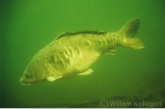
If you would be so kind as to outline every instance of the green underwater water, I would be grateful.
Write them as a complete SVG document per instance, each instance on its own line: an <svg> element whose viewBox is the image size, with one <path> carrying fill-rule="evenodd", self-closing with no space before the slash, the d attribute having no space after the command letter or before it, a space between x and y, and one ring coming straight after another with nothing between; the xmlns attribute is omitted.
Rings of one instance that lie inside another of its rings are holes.
<svg viewBox="0 0 165 109"><path fill-rule="evenodd" d="M2 0L0 7L1 7L1 58L1 88L0 107L100 107L100 100L107 99L108 103L108 107L151 107L148 105L141 105L122 106L118 104L114 106L110 106L110 102L114 101L128 102L132 102L136 101L141 102L143 101L147 103L151 102L154 103L161 102L161 105L157 105L152 107L165 107L165 60L164 55L165 51L165 1L163 0ZM146 48L139 50L135 50L122 47L117 47L115 48L117 52L115 56L102 55L91 67L94 71L92 74L84 76L77 76L73 78L59 81L38 83L30 86L24 86L20 84L19 80L29 62L36 53L51 42L57 36L63 32L73 32L83 30L93 30L114 32L119 30L126 22L133 18L139 18L141 23L138 31L136 35L139 38L144 42Z"/></svg>

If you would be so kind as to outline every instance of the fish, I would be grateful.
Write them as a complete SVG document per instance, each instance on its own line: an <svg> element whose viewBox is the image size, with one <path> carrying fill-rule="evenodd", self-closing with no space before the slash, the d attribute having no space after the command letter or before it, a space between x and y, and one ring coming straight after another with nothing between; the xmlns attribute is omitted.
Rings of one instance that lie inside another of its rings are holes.
<svg viewBox="0 0 165 109"><path fill-rule="evenodd" d="M65 32L56 37L52 42L35 54L31 61L28 64L23 74L20 79L20 83L23 85L29 85L37 83L49 81L51 82L53 81L66 79L74 77L77 75L88 75L92 73L94 71L90 68L93 63L95 63L98 58L102 55L110 55L114 56L116 54L116 50L113 48L119 46L135 49L140 49L144 48L144 44L139 38L135 37L135 36L140 25L140 21L139 18L134 18L130 20L116 32L96 31L85 31L69 32Z"/></svg>

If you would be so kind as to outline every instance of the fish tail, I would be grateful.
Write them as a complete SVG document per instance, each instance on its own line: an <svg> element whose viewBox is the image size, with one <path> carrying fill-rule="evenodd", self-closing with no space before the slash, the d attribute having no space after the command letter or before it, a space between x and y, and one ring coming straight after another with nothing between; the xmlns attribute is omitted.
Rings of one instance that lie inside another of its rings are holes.
<svg viewBox="0 0 165 109"><path fill-rule="evenodd" d="M140 24L140 22L138 18L133 18L135 19L132 19L125 24L118 32L120 34L124 35L123 41L122 41L121 45L125 47L128 47L134 49L140 49L144 48L144 46L143 42L139 39L135 37L135 33L136 34Z"/></svg>

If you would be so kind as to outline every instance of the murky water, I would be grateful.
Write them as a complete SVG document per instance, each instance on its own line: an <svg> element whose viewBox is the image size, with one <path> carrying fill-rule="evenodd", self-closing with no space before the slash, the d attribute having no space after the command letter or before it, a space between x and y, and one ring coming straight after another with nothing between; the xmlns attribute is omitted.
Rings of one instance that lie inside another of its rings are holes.
<svg viewBox="0 0 165 109"><path fill-rule="evenodd" d="M94 0L22 0L8 1L4 0L1 4L3 17L1 15L2 21L1 31L2 35L1 46L2 47L1 54L1 92L1 107L165 107L165 66L164 50L165 48L165 30L164 32L165 24L165 15L164 0ZM126 22L133 18L139 18L141 23L140 27L136 35L145 43L145 48L140 50L136 50L120 47L115 48L117 52L115 56L102 55L91 67L94 71L92 74L84 76L77 76L70 79L52 82L47 82L36 84L29 86L24 86L20 84L19 80L32 57L41 49L51 42L57 36L63 32L73 32L81 30L93 30L114 32L119 30Z"/></svg>

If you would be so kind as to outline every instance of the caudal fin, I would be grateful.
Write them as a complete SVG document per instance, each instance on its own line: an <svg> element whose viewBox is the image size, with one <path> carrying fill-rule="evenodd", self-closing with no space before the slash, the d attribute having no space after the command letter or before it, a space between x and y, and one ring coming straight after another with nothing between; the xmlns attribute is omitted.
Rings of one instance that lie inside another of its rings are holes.
<svg viewBox="0 0 165 109"><path fill-rule="evenodd" d="M144 46L143 42L139 39L135 37L135 33L136 34L139 27L140 23L139 19L135 18L133 19L132 19L125 24L118 32L120 34L124 35L123 43L121 44L122 46L131 48L136 49L140 49L144 48Z"/></svg>

